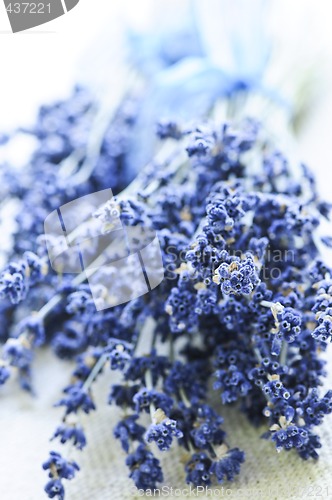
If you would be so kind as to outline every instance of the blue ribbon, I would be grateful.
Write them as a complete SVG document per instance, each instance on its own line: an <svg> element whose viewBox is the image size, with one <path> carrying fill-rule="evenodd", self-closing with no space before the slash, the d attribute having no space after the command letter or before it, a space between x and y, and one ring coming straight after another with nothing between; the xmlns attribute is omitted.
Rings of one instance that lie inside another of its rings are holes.
<svg viewBox="0 0 332 500"><path fill-rule="evenodd" d="M188 45L183 50L184 57L179 51L177 61L167 68L165 59L159 66L159 71L155 71L162 57L167 51L167 43L175 43L174 36L158 40L153 46L149 45L142 55L141 64L148 72L150 84L142 101L128 162L130 173L134 174L151 158L155 141L155 124L161 119L189 120L204 115L218 98L230 96L239 90L257 90L282 106L289 107L288 103L279 95L277 90L266 87L264 83L264 76L271 51L271 41L268 36L265 22L268 0L192 0L189 18L193 20L189 30L193 45L191 54ZM144 60L144 54L149 60ZM142 43L148 40L143 38Z"/></svg>

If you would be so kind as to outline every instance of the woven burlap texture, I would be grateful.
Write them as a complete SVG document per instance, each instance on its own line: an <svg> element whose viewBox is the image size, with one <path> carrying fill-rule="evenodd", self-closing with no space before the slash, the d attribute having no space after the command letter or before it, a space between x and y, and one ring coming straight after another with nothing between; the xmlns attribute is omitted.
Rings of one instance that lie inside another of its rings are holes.
<svg viewBox="0 0 332 500"><path fill-rule="evenodd" d="M46 476L40 465L51 448L64 451L65 447L48 441L63 414L60 408L52 408L52 404L59 399L62 387L67 383L71 368L67 363L54 360L54 356L46 351L37 354L35 376L36 397L32 398L16 389L13 382L3 389L1 414L0 495L1 500L42 500L46 498L43 492ZM320 451L320 458L317 463L303 461L293 452L278 454L271 443L259 438L265 428L253 428L242 414L230 408L222 408L226 430L229 434L230 446L237 446L246 451L246 461L239 476L235 482L213 487L208 491L197 495L203 498L242 498L259 499L316 498L332 495L332 417L327 417L320 430L323 447ZM79 462L81 470L74 481L66 481L67 500L120 500L142 498L141 492L137 491L127 475L128 471L124 464L125 454L112 434L113 427L120 415L119 410L106 404L110 384L114 378L114 372L107 371L100 378L95 388L95 397L99 409L83 419L87 432L88 446L83 452L71 451L70 456ZM163 496L172 496L169 488L173 487L173 497L184 498L190 494L195 497L197 491L188 492L183 471L183 461L185 457L181 449L175 447L170 453L160 454L164 471L164 484L168 489ZM332 357L330 352L328 364L330 374L326 384L332 386Z"/></svg>

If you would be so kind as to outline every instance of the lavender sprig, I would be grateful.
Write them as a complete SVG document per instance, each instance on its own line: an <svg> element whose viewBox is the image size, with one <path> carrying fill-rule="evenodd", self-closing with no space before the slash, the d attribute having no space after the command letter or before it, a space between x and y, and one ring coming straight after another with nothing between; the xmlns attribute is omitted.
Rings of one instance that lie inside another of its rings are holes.
<svg viewBox="0 0 332 500"><path fill-rule="evenodd" d="M85 447L84 431L79 423L68 419L69 415L96 409L89 388L105 365L122 372L123 382L112 385L109 401L123 408L123 417L113 430L127 455L126 463L137 488L151 488L163 480L161 464L152 451L155 445L165 453L177 441L189 454L185 467L187 479L195 485L209 485L213 481L233 480L245 458L242 451L229 445L222 427L222 418L209 403L208 383L211 379L224 405L239 402L242 409L254 423L266 421L268 430L264 436L276 444L277 451L295 449L302 459L316 458L320 444L314 429L332 409L331 390L322 396L317 392L324 376L324 364L319 355L330 338L330 269L321 262L315 236L320 222L321 201L315 194L309 198L306 185L312 178L296 179L285 156L281 155L258 122L247 120L238 125L212 124L190 128L177 126L177 130L187 130L179 142L167 142L163 154L164 171L157 170L152 162L129 188L97 211L106 228L112 222L109 215L114 203L122 221L127 227L143 223L158 232L165 268L165 280L148 295L108 310L96 312L83 274L63 284L62 289L40 308L37 318L43 322L52 314L61 318L64 332L56 335L58 352L72 353L68 340L70 328L76 332L74 344L81 353L72 383L65 390L66 395L59 403L66 407L65 418L54 434L64 443L70 441L80 449ZM135 348L146 336L147 323L152 337L151 345L140 354ZM32 362L23 352L21 356L23 373ZM163 343L169 343L171 357L160 355ZM21 303L27 308L35 290L32 286L29 299ZM7 365L2 366L2 380L7 378ZM26 339L21 332L17 340ZM257 168L252 169L253 156Z"/></svg>

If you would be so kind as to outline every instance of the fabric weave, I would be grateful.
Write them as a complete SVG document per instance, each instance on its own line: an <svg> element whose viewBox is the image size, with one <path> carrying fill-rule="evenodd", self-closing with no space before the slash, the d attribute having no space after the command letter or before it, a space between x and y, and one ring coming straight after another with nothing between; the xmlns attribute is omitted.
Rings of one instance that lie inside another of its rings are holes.
<svg viewBox="0 0 332 500"><path fill-rule="evenodd" d="M0 468L1 472L0 487L0 500L44 500L46 496L43 489L47 479L45 472L41 470L41 463L47 458L50 448L64 452L66 447L49 440L61 418L62 412L61 408L52 408L53 403L57 401L70 376L70 366L66 363L55 360L53 354L44 350L37 355L35 370L36 398L17 390L12 382L3 388L0 418L1 440ZM331 417L327 416L319 431L323 445L318 463L302 461L294 452L276 452L272 443L259 438L266 428L255 428L234 408L223 407L217 403L225 420L225 429L228 433L230 446L245 450L246 460L239 475L233 483L212 486L210 490L197 495L201 498L220 498L277 500L326 497L332 494L332 426ZM83 452L72 449L69 456L79 463L81 469L74 481L63 481L66 488L66 500L132 500L145 497L135 487L127 475L128 471L124 463L125 455L119 443L113 436L113 428L120 416L119 410L106 404L109 385L116 379L114 372L106 371L99 379L95 387L96 412L83 416L82 423L86 429L88 444ZM171 451L163 454L155 448L156 456L161 457L164 471L164 487L173 488L173 498L188 498L189 488L186 484L181 461L187 458L183 450L174 445ZM332 387L332 351L328 357L329 376L325 388ZM162 496L172 498L171 494Z"/></svg>

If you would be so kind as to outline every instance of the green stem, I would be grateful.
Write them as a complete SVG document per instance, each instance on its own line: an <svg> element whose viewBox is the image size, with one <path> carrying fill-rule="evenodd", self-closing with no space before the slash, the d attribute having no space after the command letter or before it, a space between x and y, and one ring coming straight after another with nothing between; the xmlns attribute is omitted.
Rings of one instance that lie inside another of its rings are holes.
<svg viewBox="0 0 332 500"><path fill-rule="evenodd" d="M286 365L287 358L288 352L288 343L285 341L283 341L281 350L280 355L280 364L282 365Z"/></svg>
<svg viewBox="0 0 332 500"><path fill-rule="evenodd" d="M108 358L108 354L102 354L97 361L94 366L84 383L82 387L83 392L84 391L88 391L94 381L103 368L106 363Z"/></svg>
<svg viewBox="0 0 332 500"><path fill-rule="evenodd" d="M187 408L191 407L191 404L183 388L181 387L179 390L180 398L181 396L182 401Z"/></svg>
<svg viewBox="0 0 332 500"><path fill-rule="evenodd" d="M147 370L145 374L145 383L146 387L148 390L152 390L153 388L152 379L152 375L150 370ZM150 414L151 420L153 423L154 419L154 415L156 411L156 407L155 407L154 403L150 403L149 410L150 408Z"/></svg>

